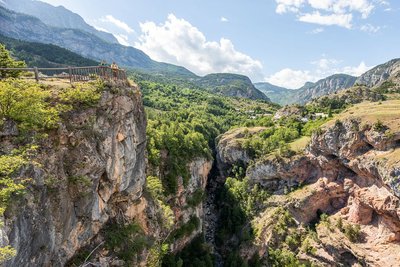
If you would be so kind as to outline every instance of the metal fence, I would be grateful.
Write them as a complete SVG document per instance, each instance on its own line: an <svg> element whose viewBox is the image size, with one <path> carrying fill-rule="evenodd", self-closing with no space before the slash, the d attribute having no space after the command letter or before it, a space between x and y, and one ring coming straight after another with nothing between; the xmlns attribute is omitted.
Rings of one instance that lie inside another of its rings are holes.
<svg viewBox="0 0 400 267"><path fill-rule="evenodd" d="M35 79L36 81L55 78L60 79L69 79L70 83L77 82L82 82L99 79L113 81L117 81L127 85L129 84L127 78L126 71L122 69L114 69L110 67L106 66L90 66L86 67L78 67L56 68L0 68L0 77L9 72L22 72L24 78L28 78Z"/></svg>

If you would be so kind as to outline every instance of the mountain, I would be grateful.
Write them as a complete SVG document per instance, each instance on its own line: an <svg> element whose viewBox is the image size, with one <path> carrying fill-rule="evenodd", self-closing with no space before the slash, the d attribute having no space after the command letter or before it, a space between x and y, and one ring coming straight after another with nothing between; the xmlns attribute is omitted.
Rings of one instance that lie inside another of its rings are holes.
<svg viewBox="0 0 400 267"><path fill-rule="evenodd" d="M70 50L84 57L96 60L105 60L109 62L115 61L123 66L145 71L150 72L154 72L162 75L166 75L197 78L197 76L185 68L166 63L156 62L140 50L105 41L97 36L87 32L77 29L60 28L47 25L37 18L32 16L15 12L0 6L0 33L6 36L27 41L53 44Z"/></svg>
<svg viewBox="0 0 400 267"><path fill-rule="evenodd" d="M357 78L349 75L343 74L336 74L320 80L314 83L308 82L302 87L298 89L292 90L280 87L267 83L256 83L255 86L258 89L264 92L272 101L283 105L296 103L301 104L306 103L310 101L314 98L336 92L353 86Z"/></svg>
<svg viewBox="0 0 400 267"><path fill-rule="evenodd" d="M223 73L216 73L214 74L210 74L203 77L195 80L195 84L210 91L214 93L221 94L227 96L238 97L242 97L252 99L259 99L268 101L272 101L268 97L254 86L251 81L247 76L237 74Z"/></svg>
<svg viewBox="0 0 400 267"><path fill-rule="evenodd" d="M255 83L254 86L259 90L269 97L272 102L278 103L282 105L290 104L291 100L295 93L295 90L293 90L277 86L274 85L267 82L262 82L258 83Z"/></svg>
<svg viewBox="0 0 400 267"><path fill-rule="evenodd" d="M92 26L86 23L83 18L62 6L56 7L46 3L40 1L26 0L3 0L0 4L1 4L8 9L13 10L17 12L27 14L39 18L41 21L50 26L62 28L68 28L79 29L95 35L100 38L108 42L113 43L118 43L117 39L111 34L106 32L97 30Z"/></svg>
<svg viewBox="0 0 400 267"><path fill-rule="evenodd" d="M371 87L378 85L379 85L385 81L391 79L395 79L400 80L400 59L398 58L399 59L394 59L382 64L375 67L363 74L355 81L356 84L365 85Z"/></svg>
<svg viewBox="0 0 400 267"><path fill-rule="evenodd" d="M55 45L38 43L32 42L22 41L0 35L0 43L4 44L8 50L10 50L14 58L25 61L28 67L40 66L41 67L56 67L79 66L95 66L99 64L98 62L90 59L85 58L75 53L68 50Z"/></svg>
<svg viewBox="0 0 400 267"><path fill-rule="evenodd" d="M296 103L304 104L314 98L332 93L337 92L344 89L349 88L354 85L355 81L357 78L349 75L343 74L336 74L320 80L315 83L310 83L306 84L302 87L296 91L294 98Z"/></svg>

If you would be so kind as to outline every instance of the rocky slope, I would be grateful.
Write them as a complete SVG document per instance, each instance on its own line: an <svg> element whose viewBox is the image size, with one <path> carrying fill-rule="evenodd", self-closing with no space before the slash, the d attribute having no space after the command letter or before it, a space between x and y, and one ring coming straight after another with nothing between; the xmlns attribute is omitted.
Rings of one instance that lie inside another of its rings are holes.
<svg viewBox="0 0 400 267"><path fill-rule="evenodd" d="M336 74L320 80L314 83L307 83L302 87L298 89L294 90L283 88L277 87L273 85L266 83L256 83L255 87L265 93L272 101L283 105L296 103L299 104L304 104L315 98L325 95L340 91L344 89L349 88L354 85L356 78L352 76L344 74Z"/></svg>
<svg viewBox="0 0 400 267"><path fill-rule="evenodd" d="M379 85L386 81L390 79L395 79L399 80L400 66L400 59L393 59L383 64L379 65L368 71L362 75L358 78L357 79L355 83L357 84L364 85L371 87Z"/></svg>
<svg viewBox="0 0 400 267"><path fill-rule="evenodd" d="M253 244L246 244L241 247L241 256L250 258L255 251L268 266L275 248L281 251L292 251L301 262L308 261L323 266L354 266L397 266L400 259L400 203L399 199L400 171L400 127L398 116L399 101L387 101L386 106L375 103L357 105L338 117L339 120L328 123L323 130L313 135L310 143L305 152L289 158L270 155L257 160L247 168L246 173L250 183L258 185L272 193L265 205L265 210L250 220L256 234L256 239ZM244 153L238 145L234 146L235 138L232 134L229 142L225 141L229 136L223 136L218 147L220 160L228 167L239 163L223 151L239 150L234 154L240 155ZM316 224L316 235L311 234L305 227ZM285 225L285 232L279 232L281 223ZM321 219L323 213L329 214L328 218ZM290 242L299 242L296 249ZM285 252L288 258L292 252ZM383 124L377 123L378 118ZM363 113L357 113L361 108Z"/></svg>
<svg viewBox="0 0 400 267"><path fill-rule="evenodd" d="M82 17L61 6L56 7L46 3L40 1L24 0L3 0L0 4L9 9L22 13L33 16L38 18L46 24L50 26L62 28L72 28L81 30L92 34L108 42L113 43L118 43L117 39L113 35L109 33L97 30L85 22Z"/></svg>

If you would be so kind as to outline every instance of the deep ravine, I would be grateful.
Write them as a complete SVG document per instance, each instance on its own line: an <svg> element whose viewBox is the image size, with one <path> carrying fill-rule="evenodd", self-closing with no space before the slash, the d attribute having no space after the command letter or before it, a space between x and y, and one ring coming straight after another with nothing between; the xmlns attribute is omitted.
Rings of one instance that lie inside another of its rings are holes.
<svg viewBox="0 0 400 267"><path fill-rule="evenodd" d="M219 267L223 267L223 260L220 254L217 246L215 240L216 231L218 226L219 210L218 211L216 200L216 196L223 186L223 180L219 173L218 165L217 164L217 160L214 160L212 168L208 176L206 191L206 198L203 203L204 213L204 226L203 230L205 237L206 242L212 247L212 252L214 256L214 266Z"/></svg>

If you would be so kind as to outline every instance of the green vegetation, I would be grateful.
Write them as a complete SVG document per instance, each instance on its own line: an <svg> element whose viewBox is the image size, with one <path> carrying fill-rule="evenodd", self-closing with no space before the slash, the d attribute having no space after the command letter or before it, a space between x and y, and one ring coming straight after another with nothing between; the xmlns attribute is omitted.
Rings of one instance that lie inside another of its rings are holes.
<svg viewBox="0 0 400 267"><path fill-rule="evenodd" d="M113 251L118 257L124 260L128 264L145 248L150 247L152 242L146 237L143 231L140 226L134 222L130 224L126 225L120 223L114 222L109 222L103 230L104 235L105 239L105 246L109 249Z"/></svg>
<svg viewBox="0 0 400 267"><path fill-rule="evenodd" d="M200 225L200 221L198 217L194 216L191 216L188 222L187 222L175 230L171 233L170 238L171 240L175 240L183 237L188 236L198 229Z"/></svg>
<svg viewBox="0 0 400 267"><path fill-rule="evenodd" d="M166 83L160 83L138 80L143 93L143 100L148 117L147 137L148 137L147 147L149 162L155 171L158 168L165 194L175 194L178 184L178 177L182 177L185 186L189 178L188 164L196 158L201 157L211 159L216 137L234 126L238 126L253 121L262 120L264 117L251 118L257 114L271 113L276 107L267 103L248 100L231 98L213 95L207 92L194 88L191 84L178 86Z"/></svg>
<svg viewBox="0 0 400 267"><path fill-rule="evenodd" d="M72 105L76 108L86 108L91 107L97 104L101 97L101 95L105 87L102 81L94 81L96 82L77 84L70 88L64 89L59 95L60 100L65 104Z"/></svg>
<svg viewBox="0 0 400 267"><path fill-rule="evenodd" d="M11 51L12 55L20 60L24 60L27 66L32 67L40 67L44 68L57 67L80 66L97 66L99 63L93 60L88 59L81 56L68 50L55 45L24 41L18 40L0 35L0 43L4 44L7 49Z"/></svg>
<svg viewBox="0 0 400 267"><path fill-rule="evenodd" d="M38 147L32 146L24 147L18 150L11 151L11 153L0 156L0 216L2 216L6 210L12 203L16 203L16 197L20 196L25 192L25 188L30 179L24 177L20 177L18 172L21 168L30 164L35 164L29 160L34 154L37 148ZM10 259L16 255L16 250L10 246L6 246L4 247L0 247L0 263ZM4 227L1 224L0 227Z"/></svg>
<svg viewBox="0 0 400 267"><path fill-rule="evenodd" d="M19 68L24 67L26 66L24 62L22 61L17 61L13 59L10 55L8 49L7 51L4 45L0 43L0 68ZM13 71L10 71L0 70L0 78L4 79L5 78L18 78L21 73L22 72L17 70Z"/></svg>
<svg viewBox="0 0 400 267"><path fill-rule="evenodd" d="M361 238L361 230L360 225L356 224L354 225L350 224L346 224L343 228L344 233L347 238L352 242L359 242Z"/></svg>
<svg viewBox="0 0 400 267"><path fill-rule="evenodd" d="M189 199L187 199L187 202L190 207L196 207L201 204L205 197L205 191L199 188L195 190Z"/></svg>
<svg viewBox="0 0 400 267"><path fill-rule="evenodd" d="M0 263L2 263L13 258L16 254L16 250L10 246L6 246L4 247L0 247Z"/></svg>
<svg viewBox="0 0 400 267"><path fill-rule="evenodd" d="M162 266L165 267L181 267L185 266L190 267L213 267L213 260L211 254L211 248L206 244L203 236L201 235L195 237L189 245L185 247L182 251L175 255L171 254L167 254L163 259Z"/></svg>
<svg viewBox="0 0 400 267"><path fill-rule="evenodd" d="M269 249L269 254L268 261L271 266L313 266L309 261L300 261L297 256L300 251L311 255L315 255L316 251L315 247L312 246L317 240L316 233L310 229L299 228L289 211L279 206L275 211L273 215L273 220L270 221L274 223L272 231L272 236L274 240L271 247Z"/></svg>

